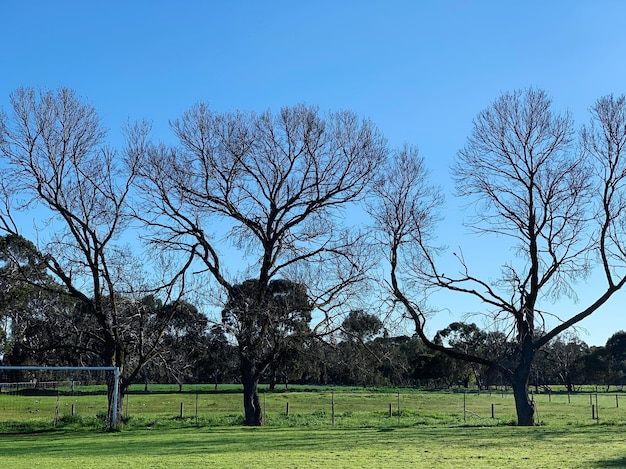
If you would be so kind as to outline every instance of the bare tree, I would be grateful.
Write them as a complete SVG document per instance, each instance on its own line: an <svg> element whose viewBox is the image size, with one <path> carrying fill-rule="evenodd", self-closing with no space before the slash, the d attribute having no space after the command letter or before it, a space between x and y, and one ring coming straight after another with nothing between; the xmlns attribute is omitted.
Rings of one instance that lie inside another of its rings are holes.
<svg viewBox="0 0 626 469"><path fill-rule="evenodd" d="M352 285L364 279L363 235L341 225L347 210L361 198L385 156L385 142L371 123L359 120L354 114L343 112L321 116L317 109L301 105L283 109L277 114L213 114L205 104L197 104L171 125L180 142L180 148L156 147L147 152L142 168L142 186L145 204L141 209L142 219L154 229L153 243L160 248L186 254L186 259L200 261L228 298L236 297L237 278L229 274L226 249L233 247L246 267L245 278L256 280L257 293L249 307L252 312L265 304L270 280L281 278L306 285L315 305L329 317L330 307L344 300ZM257 383L263 367L254 357L254 352L240 342L240 354L254 372L243 376L245 421L249 425L262 425L262 415L258 402ZM226 234L219 238L220 226Z"/></svg>
<svg viewBox="0 0 626 469"><path fill-rule="evenodd" d="M475 118L473 130L453 169L458 193L476 210L468 224L478 235L494 235L511 241L516 256L500 265L500 276L494 280L477 277L462 254L455 254L459 268L455 274L443 273L432 240L433 207L428 196L421 164L398 158L394 171L378 191L379 204L373 211L390 253L392 291L396 300L402 303L414 321L418 333L427 345L457 358L498 368L513 387L519 425L534 425L535 409L528 393L529 374L536 352L558 335L594 312L622 287L626 279L617 272L624 264L625 255L623 240L625 213L623 186L626 175L623 150L626 134L623 99L602 98L593 109L593 123L582 132L585 152L577 151L571 117L552 113L550 100L542 90L529 90L503 95ZM516 347L507 359L512 365L485 355L474 355L435 343L426 336L425 328L428 316L417 300L420 293L416 286L427 290L438 289L475 298L485 305L486 313L499 328L508 327ZM589 273L596 252L608 283L592 304L566 319L547 308L562 296L576 297L573 284Z"/></svg>
<svg viewBox="0 0 626 469"><path fill-rule="evenodd" d="M106 134L94 107L81 101L71 90L62 88L55 92L37 92L31 89L19 89L11 94L12 115L3 117L0 132L0 154L3 160L2 175L6 209L2 217L4 229L10 233L19 230L12 214L16 211L25 212L35 208L44 218L40 234L49 240L42 248L49 270L83 306L84 313L97 323L97 339L103 365L119 367L121 377L121 396L132 378L151 358L160 337L158 333L138 351L135 346L132 367L127 340L141 313L140 303L129 297L129 279L135 279L139 270L128 250L116 243L130 221L128 201L137 172L138 156L128 151L121 155L103 144ZM141 141L146 132L145 126L139 125L129 129L127 135L134 149L141 148ZM113 381L109 379L109 428L118 424L112 421ZM121 416L121 399L118 399L117 417Z"/></svg>

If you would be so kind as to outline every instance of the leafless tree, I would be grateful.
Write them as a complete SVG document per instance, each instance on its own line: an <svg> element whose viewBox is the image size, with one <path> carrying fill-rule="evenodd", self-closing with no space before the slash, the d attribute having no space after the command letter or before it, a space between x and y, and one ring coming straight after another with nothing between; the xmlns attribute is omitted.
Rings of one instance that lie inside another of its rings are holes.
<svg viewBox="0 0 626 469"><path fill-rule="evenodd" d="M140 356L128 356L128 338L141 315L140 303L129 297L128 280L135 277L137 266L129 252L118 243L118 239L127 227L130 219L128 201L137 172L138 157L129 150L122 155L105 145L106 134L94 107L81 101L72 90L62 88L55 92L20 89L11 94L12 114L2 116L0 131L0 154L3 160L2 176L5 201L2 219L5 231L16 232L19 227L12 214L34 210L43 217L38 235L49 240L41 249L46 256L47 267L66 288L70 294L82 303L84 310L97 324L97 338L104 366L119 366L121 376L120 391L122 396L129 382L151 357L160 337L158 333L140 347L132 350ZM146 126L138 125L129 129L127 136L134 150L140 148ZM109 381L109 428L117 425L112 421L113 383ZM118 417L121 416L121 399L118 399Z"/></svg>
<svg viewBox="0 0 626 469"><path fill-rule="evenodd" d="M478 235L492 235L509 240L516 256L500 265L500 276L494 280L477 276L462 254L455 254L459 268L455 274L441 272L438 251L432 244L433 199L428 192L420 160L399 156L392 174L379 189L379 205L372 211L383 233L390 255L392 293L414 320L417 332L426 344L457 358L498 368L513 387L519 425L532 425L535 421L535 409L528 395L528 379L533 360L538 350L558 335L594 312L626 282L619 269L624 266L624 179L626 175L623 150L626 134L623 99L603 98L593 107L593 123L581 133L585 152L577 149L571 118L567 115L555 114L551 109L551 101L542 90L529 89L503 95L476 117L472 131L453 168L458 193L476 211L466 224ZM516 347L508 364L488 356L476 356L433 343L425 334L427 315L417 300L420 294L417 285L427 291L438 289L479 299L494 323L510 328ZM563 295L575 297L574 283L588 275L596 253L607 279L606 287L592 304L566 318L547 308Z"/></svg>
<svg viewBox="0 0 626 469"><path fill-rule="evenodd" d="M228 298L236 295L235 287L241 280L228 273L234 266L229 257L239 257L246 265L245 278L256 280L257 290L251 310L266 304L265 298L270 280L280 278L307 285L316 307L330 317L330 308L345 300L354 284L364 279L363 234L344 226L343 219L360 199L385 157L386 147L384 140L371 123L359 120L353 113L341 112L322 116L316 108L301 105L282 109L278 114L227 113L214 115L205 104L197 104L171 125L180 142L179 148L155 147L148 151L141 166L144 203L139 214L153 230L152 242L161 249L186 254L185 260L199 260ZM246 425L263 424L258 398L257 383L267 360L257 355L258 350L240 343ZM230 247L236 254L226 252Z"/></svg>

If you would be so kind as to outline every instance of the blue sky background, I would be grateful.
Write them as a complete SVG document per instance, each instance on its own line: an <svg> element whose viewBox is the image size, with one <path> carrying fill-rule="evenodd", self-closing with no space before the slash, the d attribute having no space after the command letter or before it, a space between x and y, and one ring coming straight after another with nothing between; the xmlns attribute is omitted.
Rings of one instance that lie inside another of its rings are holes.
<svg viewBox="0 0 626 469"><path fill-rule="evenodd" d="M0 105L7 109L9 92L22 85L46 89L68 86L96 106L110 132L110 142L119 144L121 126L129 119L145 118L153 122L155 139L171 140L168 123L197 101L208 101L216 111L276 109L301 102L317 105L323 110L349 109L375 122L393 145L417 144L432 171L433 182L451 191L448 169L470 131L473 117L503 92L533 86L545 89L554 98L555 110L570 110L578 126L588 121L588 109L602 94L626 92L626 2L615 0L571 1L323 1L129 1L0 0ZM497 276L501 262L485 242L465 236L460 224L459 201L447 195L447 220L442 224L441 241L474 254L474 260ZM602 345L613 332L626 327L623 308L626 291L582 324L581 338L589 344ZM450 323L464 307L462 301L438 306L451 308L432 326L433 331ZM595 282L580 286L580 307L584 306Z"/></svg>

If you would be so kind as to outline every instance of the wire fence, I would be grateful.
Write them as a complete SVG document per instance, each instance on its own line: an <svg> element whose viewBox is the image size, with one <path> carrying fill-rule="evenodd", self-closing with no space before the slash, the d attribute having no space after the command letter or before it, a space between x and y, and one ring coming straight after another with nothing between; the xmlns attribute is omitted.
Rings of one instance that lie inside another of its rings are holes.
<svg viewBox="0 0 626 469"><path fill-rule="evenodd" d="M515 403L512 393L505 389L487 391L455 392L400 390L396 391L328 390L260 392L260 400L266 425L326 425L347 426L370 425L431 425L444 424L467 425L493 425L516 423ZM121 407L125 420L153 421L177 420L188 424L207 425L241 424L243 420L243 401L241 392L220 392L199 389L185 392L128 392ZM56 423L59 419L78 416L92 417L102 415L106 402L106 395L93 392L93 387L89 387L89 392L81 392L81 387L75 384L72 388L58 388L56 393L49 388L39 394L31 390L0 393L0 421L52 420ZM534 392L529 395L535 405L537 423L548 424L558 423L571 424L612 423L626 424L626 394L618 392L609 393L603 392Z"/></svg>

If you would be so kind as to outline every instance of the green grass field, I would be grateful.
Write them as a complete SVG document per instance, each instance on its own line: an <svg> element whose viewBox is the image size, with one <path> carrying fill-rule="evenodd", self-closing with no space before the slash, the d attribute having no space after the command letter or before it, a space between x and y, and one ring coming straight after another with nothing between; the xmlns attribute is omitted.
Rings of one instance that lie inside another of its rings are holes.
<svg viewBox="0 0 626 469"><path fill-rule="evenodd" d="M317 389L312 391L265 393L261 398L266 404L267 427L241 428L241 394L235 392L215 393L202 388L179 394L164 387L153 394L131 393L123 411L129 415L122 431L107 434L101 431L102 424L95 416L105 397L96 395L59 395L59 420L56 429L52 425L57 396L12 396L0 394L0 466L9 468L136 467L517 467L586 467L626 467L626 396L615 394L598 394L599 421L591 419L591 404L596 405L596 394L580 393L569 396L564 393L535 395L542 426L529 428L511 426L515 414L512 396L508 394L432 392L402 390L400 394L401 417L397 415L398 392L355 389ZM335 425L332 424L332 403L334 397ZM184 406L184 416L180 418L180 403ZM68 414L73 403L76 416Z"/></svg>
<svg viewBox="0 0 626 469"><path fill-rule="evenodd" d="M460 467L523 468L527 467L576 468L599 468L622 467L626 466L626 447L622 427L598 425L580 427L534 428L499 427L458 427L428 426L389 428L240 428L236 427L194 428L125 431L116 433L63 432L21 435L0 435L1 465L7 468L105 468L232 467Z"/></svg>

